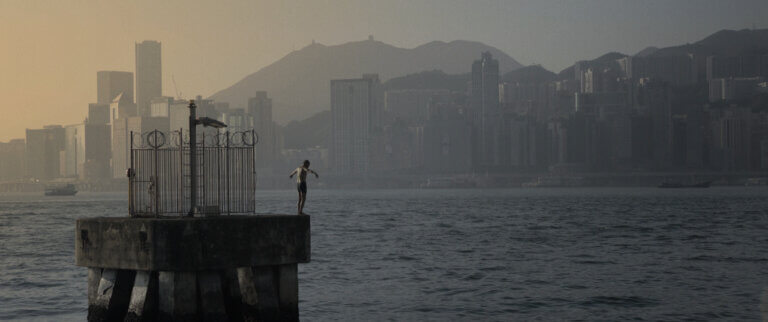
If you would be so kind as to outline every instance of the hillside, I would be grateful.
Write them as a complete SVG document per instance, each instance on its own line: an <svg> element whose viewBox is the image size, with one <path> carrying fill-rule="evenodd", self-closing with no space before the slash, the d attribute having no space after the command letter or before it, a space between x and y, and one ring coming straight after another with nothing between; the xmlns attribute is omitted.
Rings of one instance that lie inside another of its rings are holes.
<svg viewBox="0 0 768 322"><path fill-rule="evenodd" d="M315 43L294 52L248 76L233 85L214 94L210 98L217 101L228 102L234 107L245 107L248 98L258 90L266 90L273 101L273 116L278 123L285 123L292 120L302 120L318 112L329 109L330 99L329 83L331 79L360 77L363 73L378 73L383 82L394 77L432 70L441 70L448 74L469 73L472 62L480 57L481 52L490 51L495 58L499 60L501 72L506 72L519 68L520 64L508 55L493 47L477 42L466 41L432 42L411 49L401 48L372 40L366 40L330 46Z"/></svg>
<svg viewBox="0 0 768 322"><path fill-rule="evenodd" d="M663 56L693 54L704 56L715 55L736 55L759 54L768 54L768 29L760 29L754 30L748 29L738 30L721 30L695 43L669 47L660 49L653 53L652 56Z"/></svg>

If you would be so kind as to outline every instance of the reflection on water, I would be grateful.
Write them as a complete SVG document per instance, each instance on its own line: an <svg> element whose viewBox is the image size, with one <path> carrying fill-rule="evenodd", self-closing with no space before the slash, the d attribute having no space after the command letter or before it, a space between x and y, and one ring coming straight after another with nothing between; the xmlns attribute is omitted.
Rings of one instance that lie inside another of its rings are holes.
<svg viewBox="0 0 768 322"><path fill-rule="evenodd" d="M362 191L310 190L306 211L312 215L312 263L300 265L301 317L308 320L369 319L420 320L524 320L539 319L666 320L697 319L758 320L768 312L768 233L768 189L726 188L666 190L629 188L615 189L410 190ZM86 314L85 269L73 266L74 218L86 216L124 216L128 205L122 194L84 194L71 198L46 198L34 195L0 195L0 319L82 320ZM259 209L265 213L294 213L295 191L259 192Z"/></svg>

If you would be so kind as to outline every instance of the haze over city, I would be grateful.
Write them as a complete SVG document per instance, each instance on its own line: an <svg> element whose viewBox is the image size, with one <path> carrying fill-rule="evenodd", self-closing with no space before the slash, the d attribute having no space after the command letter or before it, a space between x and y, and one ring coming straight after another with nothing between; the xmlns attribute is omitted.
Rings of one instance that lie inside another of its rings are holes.
<svg viewBox="0 0 768 322"><path fill-rule="evenodd" d="M379 41L399 47L411 48L433 41L470 40L496 47L524 65L539 64L555 73L579 60L592 59L612 50L631 55L649 46L661 47L692 42L722 29L766 28L768 19L768 3L761 1L470 1L213 1L201 2L179 1L0 1L0 92L4 102L1 107L0 141L24 137L24 130L51 124L70 124L81 122L87 113L88 103L95 101L96 70L134 70L134 43L149 39L163 43L163 95L176 96L176 89L185 97L208 96L235 83L247 75L314 41L328 46L363 40L372 35Z"/></svg>
<svg viewBox="0 0 768 322"><path fill-rule="evenodd" d="M284 0L0 0L0 321L549 321L768 321L768 16L767 0Z"/></svg>

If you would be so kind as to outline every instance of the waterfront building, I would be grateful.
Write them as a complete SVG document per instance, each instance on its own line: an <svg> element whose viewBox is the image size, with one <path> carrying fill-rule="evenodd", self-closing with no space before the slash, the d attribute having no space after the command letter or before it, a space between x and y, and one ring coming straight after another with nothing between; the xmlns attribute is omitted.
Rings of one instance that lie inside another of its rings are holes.
<svg viewBox="0 0 768 322"><path fill-rule="evenodd" d="M478 133L476 143L476 166L483 169L487 169L501 165L502 157L501 139L503 122L499 102L499 62L488 52L484 52L479 60L473 61L470 93L471 105L473 109L475 130Z"/></svg>
<svg viewBox="0 0 768 322"><path fill-rule="evenodd" d="M25 169L25 153L26 145L24 139L14 139L7 142L0 142L0 182L11 181L22 179L24 177Z"/></svg>
<svg viewBox="0 0 768 322"><path fill-rule="evenodd" d="M61 175L60 168L61 153L64 149L65 137L65 129L59 125L50 125L40 129L26 129L26 150L25 154L26 166L26 173L29 178L43 180L48 180L57 178Z"/></svg>
<svg viewBox="0 0 768 322"><path fill-rule="evenodd" d="M371 154L371 144L374 133L380 128L381 116L383 101L383 90L377 74L368 74L358 79L340 79L331 81L332 144L330 157L333 172L343 175L368 174Z"/></svg>

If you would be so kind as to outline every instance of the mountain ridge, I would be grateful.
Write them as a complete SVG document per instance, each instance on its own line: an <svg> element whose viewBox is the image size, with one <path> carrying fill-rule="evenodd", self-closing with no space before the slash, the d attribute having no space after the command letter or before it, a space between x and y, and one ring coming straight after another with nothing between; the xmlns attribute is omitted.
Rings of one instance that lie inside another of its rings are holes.
<svg viewBox="0 0 768 322"><path fill-rule="evenodd" d="M410 49L394 46L372 39L329 45L313 43L293 52L247 76L232 85L213 94L208 98L223 102L229 102L231 107L246 107L248 98L260 90L266 90L273 101L273 116L278 123L304 119L316 113L330 108L330 79L357 78L366 73L377 73L383 82L394 77L431 70L441 70L450 74L466 73L470 71L472 62L480 57L481 52L488 51L499 61L501 71L506 72L522 67L520 63L497 48L474 41L456 40L448 42L438 41L429 42Z"/></svg>

